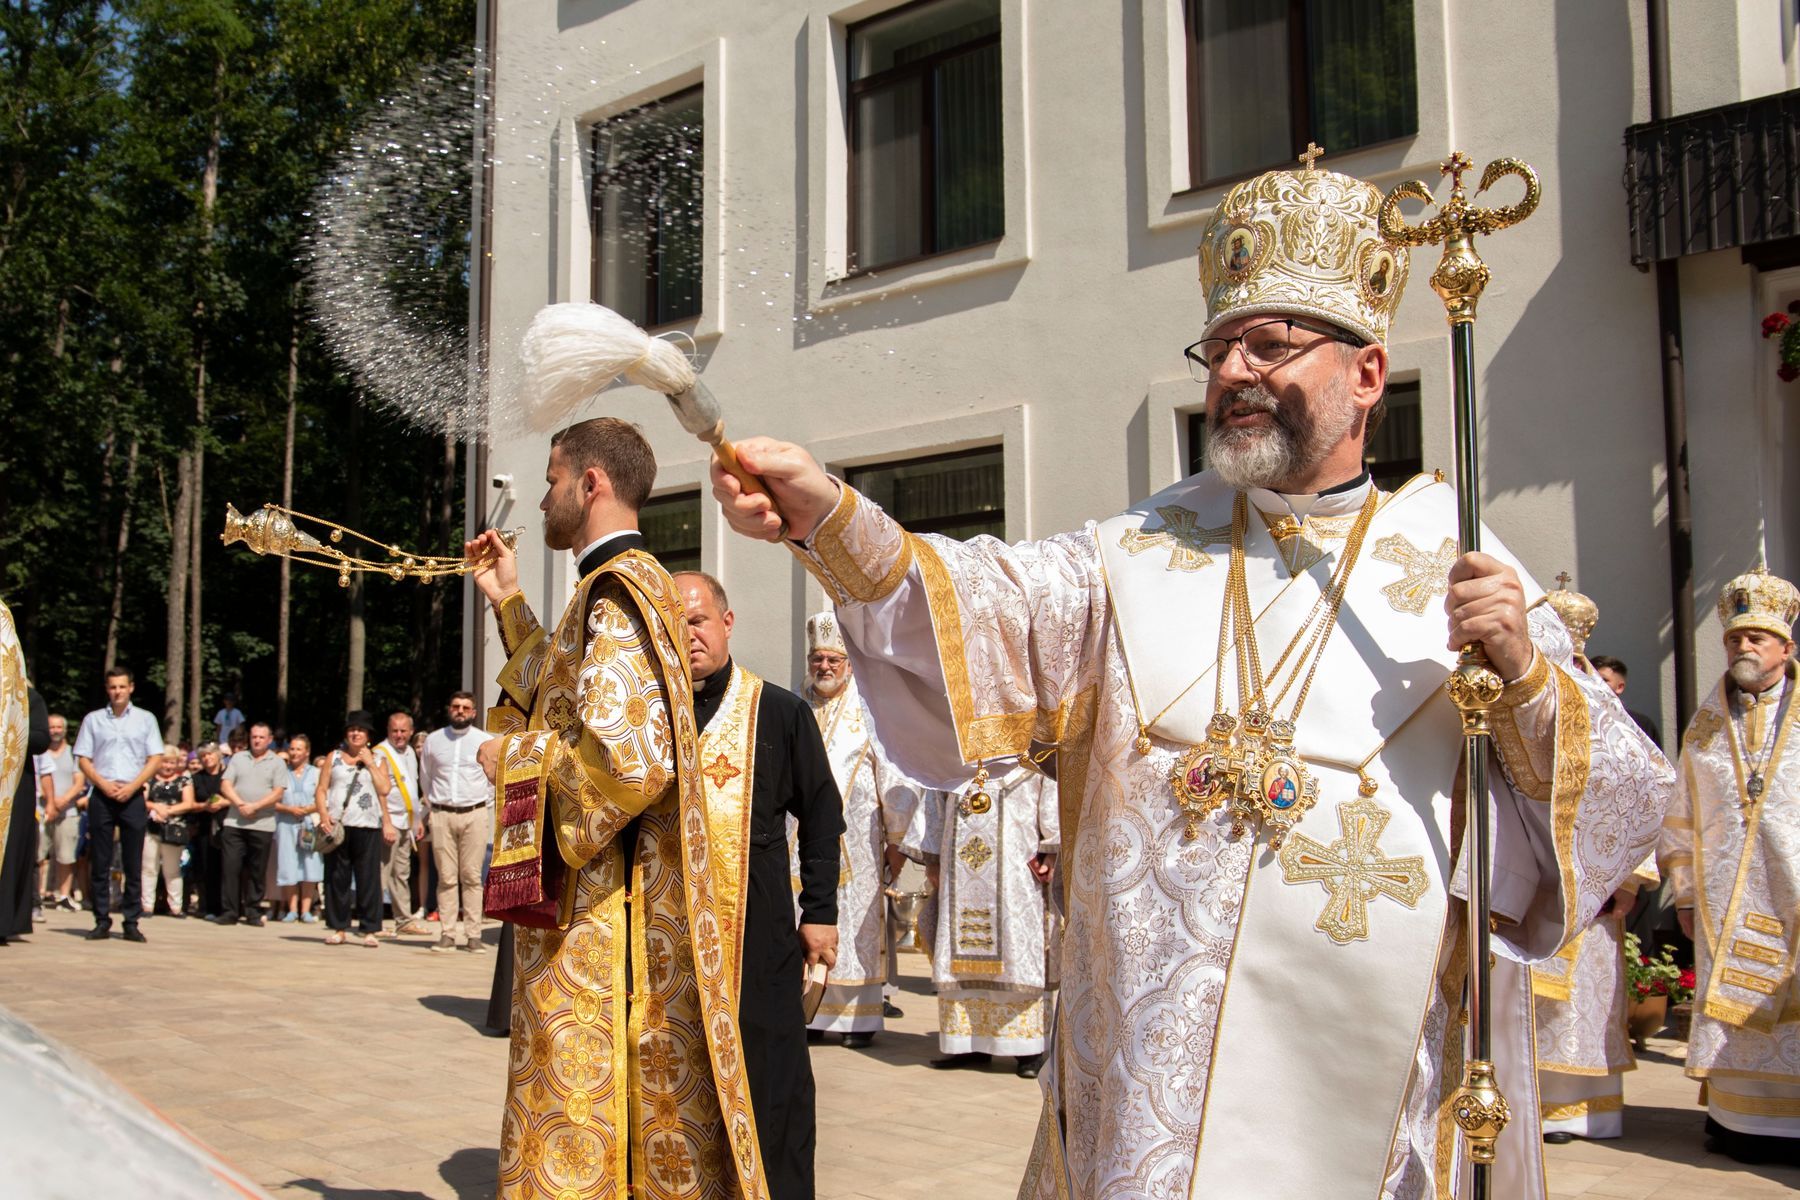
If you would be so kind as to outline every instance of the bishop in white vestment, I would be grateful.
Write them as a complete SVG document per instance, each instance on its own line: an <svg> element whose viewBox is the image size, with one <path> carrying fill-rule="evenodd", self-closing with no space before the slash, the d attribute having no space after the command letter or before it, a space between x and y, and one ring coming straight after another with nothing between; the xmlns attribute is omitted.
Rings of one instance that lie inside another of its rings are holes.
<svg viewBox="0 0 1800 1200"><path fill-rule="evenodd" d="M1612 1139L1623 1135L1623 1073L1637 1067L1626 1025L1628 1004L1624 965L1625 921L1641 889L1657 887L1658 881L1653 855L1646 858L1588 927L1551 959L1530 970L1540 1111L1546 1142L1565 1143L1573 1138ZM1585 644L1599 618L1598 608L1590 598L1569 588L1565 573L1544 600L1557 613L1571 637L1575 669L1598 678L1585 654Z"/></svg>
<svg viewBox="0 0 1800 1200"><path fill-rule="evenodd" d="M1465 952L1454 796L1461 727L1441 688L1462 644L1480 641L1507 686L1494 715L1501 769L1492 773L1494 949L1526 963L1550 957L1589 920L1650 847L1661 819L1660 758L1603 687L1572 670L1570 640L1553 612L1525 610L1542 592L1500 545L1459 560L1453 490L1427 477L1381 492L1362 470L1363 440L1387 384L1386 332L1406 274L1406 252L1379 237L1377 188L1313 168L1268 173L1229 190L1209 224L1199 253L1210 316L1189 356L1206 385L1209 469L1102 523L1030 544L911 535L794 445L751 438L736 448L773 497L747 493L715 463L713 491L739 532L788 542L833 598L880 736L911 777L959 790L978 764L1057 745L1067 930L1045 1109L1021 1194L1049 1199L1449 1195L1461 1165L1448 1099L1461 1077ZM1530 1045L1497 1030L1503 1081L1515 1107L1500 1153L1523 1165L1539 1139ZM1522 1011L1528 988L1501 989Z"/></svg>
<svg viewBox="0 0 1800 1200"><path fill-rule="evenodd" d="M825 995L809 1027L813 1031L843 1033L846 1047L866 1048L883 1026L883 987L887 980L885 873L888 847L898 843L924 791L894 766L871 730L833 613L816 614L807 622L808 670L803 692L819 725L842 799L845 829L838 897L838 957L828 976ZM799 874L791 858L790 868L796 882Z"/></svg>
<svg viewBox="0 0 1800 1200"><path fill-rule="evenodd" d="M938 1000L940 1057L930 1064L940 1069L982 1065L994 1055L1014 1056L1018 1075L1036 1078L1047 1042L1051 996L1060 957L1060 918L1048 896L1060 847L1057 785L1040 771L1022 764L996 764L994 777L954 792L932 792L909 827L901 849L925 865L935 892L936 920L929 949Z"/></svg>
<svg viewBox="0 0 1800 1200"><path fill-rule="evenodd" d="M1800 1160L1800 1002L1795 983L1796 946L1800 946L1800 744L1791 737L1796 722L1793 623L1800 610L1800 591L1760 568L1727 584L1719 605L1730 669L1694 715L1683 739L1675 796L1657 853L1683 928L1695 941L1697 987L1685 1073L1703 1082L1712 1148L1747 1161Z"/></svg>

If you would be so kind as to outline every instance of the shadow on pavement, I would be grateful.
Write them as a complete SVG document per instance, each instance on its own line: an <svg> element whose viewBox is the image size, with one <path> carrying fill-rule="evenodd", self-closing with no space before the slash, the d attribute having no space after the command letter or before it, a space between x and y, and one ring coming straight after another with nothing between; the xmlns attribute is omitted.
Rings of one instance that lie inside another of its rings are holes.
<svg viewBox="0 0 1800 1200"><path fill-rule="evenodd" d="M1800 1165L1744 1164L1707 1150L1705 1128L1706 1110L1698 1107L1677 1109L1660 1106L1626 1103L1624 1117L1626 1136L1610 1143L1631 1153L1664 1161L1718 1171L1728 1171L1785 1184L1794 1189L1800 1189Z"/></svg>
<svg viewBox="0 0 1800 1200"><path fill-rule="evenodd" d="M285 1189L298 1189L313 1192L333 1200L432 1200L426 1193L409 1190L370 1188L353 1188L336 1185L314 1178L291 1180L281 1185ZM459 1200L470 1193L459 1192Z"/></svg>
<svg viewBox="0 0 1800 1200"><path fill-rule="evenodd" d="M458 1200L487 1200L495 1194L498 1174L498 1148L484 1147L457 1150L439 1166L439 1177L456 1189Z"/></svg>
<svg viewBox="0 0 1800 1200"><path fill-rule="evenodd" d="M487 1013L487 999L447 994L432 994L418 997L418 1002L429 1011L461 1020L475 1028L479 1032L486 1032L484 1025Z"/></svg>

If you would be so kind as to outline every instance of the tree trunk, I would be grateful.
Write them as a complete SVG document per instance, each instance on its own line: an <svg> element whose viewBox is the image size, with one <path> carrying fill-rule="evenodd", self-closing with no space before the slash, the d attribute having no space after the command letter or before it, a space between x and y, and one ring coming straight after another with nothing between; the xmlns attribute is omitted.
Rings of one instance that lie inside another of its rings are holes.
<svg viewBox="0 0 1800 1200"><path fill-rule="evenodd" d="M363 708L366 638L364 603L364 573L355 572L350 575L349 592L349 619L347 645L347 676L346 706L351 710ZM352 397L349 412L346 491L347 523L353 529L361 525L362 413L360 404Z"/></svg>
<svg viewBox="0 0 1800 1200"><path fill-rule="evenodd" d="M301 327L300 318L300 287L294 287L291 313L282 491L282 507L292 508L297 405L297 386ZM291 561L283 555L279 561L276 703L276 724L285 729L289 696L291 571Z"/></svg>
<svg viewBox="0 0 1800 1200"><path fill-rule="evenodd" d="M191 604L188 625L189 672L187 678L187 734L190 744L199 745L202 716L201 697L204 667L202 656L203 615L202 611L201 532L204 504L204 477L207 369L206 306L203 296L196 307L195 421L192 477L193 499L189 512L192 530L189 537ZM222 55L215 58L214 71L213 107L206 158L201 183L200 213L201 229L200 250L203 260L210 258L218 187L224 93L225 63Z"/></svg>
<svg viewBox="0 0 1800 1200"><path fill-rule="evenodd" d="M176 498L170 518L170 555L166 601L167 612L165 666L164 731L166 739L176 737L186 722L184 718L187 616L189 584L191 520L190 516L192 465L190 454L183 452L178 456Z"/></svg>
<svg viewBox="0 0 1800 1200"><path fill-rule="evenodd" d="M430 699L433 705L445 703L442 672L448 606L453 587L460 583L460 576L435 582L431 592L427 631L427 652L434 692ZM433 536L440 553L455 554L460 548L453 543L451 526L456 480L456 437L454 432L446 431L443 443L442 471L438 489Z"/></svg>
<svg viewBox="0 0 1800 1200"><path fill-rule="evenodd" d="M109 668L116 664L118 638L124 604L124 562L128 546L133 509L133 498L135 474L140 448L139 440L134 435L128 450L123 487L123 503L119 522L112 568L112 585L103 663Z"/></svg>

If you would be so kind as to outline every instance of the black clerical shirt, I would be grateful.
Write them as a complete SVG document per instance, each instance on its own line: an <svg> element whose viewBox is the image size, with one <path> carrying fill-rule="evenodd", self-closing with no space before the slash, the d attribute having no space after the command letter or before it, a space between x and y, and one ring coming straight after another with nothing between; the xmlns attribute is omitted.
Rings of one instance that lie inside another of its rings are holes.
<svg viewBox="0 0 1800 1200"><path fill-rule="evenodd" d="M802 923L836 925L841 838L845 828L841 799L811 706L794 693L765 680L758 707L752 786L751 853L754 861L780 847L786 872L787 815L796 817L801 888L799 902ZM695 716L702 729L715 717L736 667L729 658L723 667L694 686Z"/></svg>

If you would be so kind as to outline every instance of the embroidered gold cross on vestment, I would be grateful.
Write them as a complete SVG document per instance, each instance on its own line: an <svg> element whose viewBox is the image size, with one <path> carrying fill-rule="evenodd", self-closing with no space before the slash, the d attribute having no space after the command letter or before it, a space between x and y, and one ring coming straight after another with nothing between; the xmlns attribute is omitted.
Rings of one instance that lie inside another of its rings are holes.
<svg viewBox="0 0 1800 1200"><path fill-rule="evenodd" d="M1229 544L1231 529L1229 524L1215 528L1200 528L1197 513L1184 507L1169 505L1156 508L1156 513L1163 523L1162 528L1147 531L1141 528L1126 530L1118 543L1131 557L1158 547L1169 547L1171 555L1167 570L1196 571L1210 564L1214 559L1204 551L1208 544Z"/></svg>
<svg viewBox="0 0 1800 1200"><path fill-rule="evenodd" d="M1314 926L1339 945L1369 937L1368 908L1372 901L1383 894L1413 909L1429 885L1423 857L1385 858L1377 845L1391 815L1368 797L1337 806L1342 836L1327 846L1296 832L1281 849L1279 860L1286 884L1322 883L1330 895L1327 904Z"/></svg>
<svg viewBox="0 0 1800 1200"><path fill-rule="evenodd" d="M1458 556L1458 548L1455 539L1445 538L1436 552L1426 552L1414 546L1403 534L1392 534L1378 540L1372 553L1375 559L1401 566L1406 573L1402 579L1380 589L1395 610L1416 615L1422 614L1433 597L1446 594L1448 590L1448 575Z"/></svg>
<svg viewBox="0 0 1800 1200"><path fill-rule="evenodd" d="M710 779L714 787L722 787L742 773L732 764L724 753L720 753L710 766L705 768L702 773Z"/></svg>

